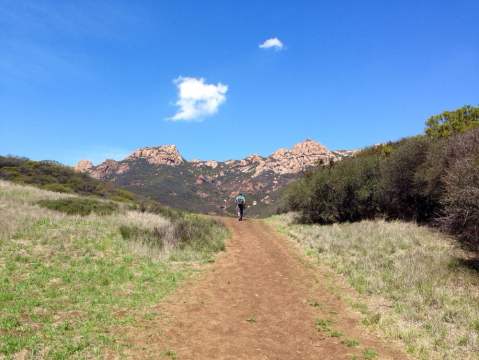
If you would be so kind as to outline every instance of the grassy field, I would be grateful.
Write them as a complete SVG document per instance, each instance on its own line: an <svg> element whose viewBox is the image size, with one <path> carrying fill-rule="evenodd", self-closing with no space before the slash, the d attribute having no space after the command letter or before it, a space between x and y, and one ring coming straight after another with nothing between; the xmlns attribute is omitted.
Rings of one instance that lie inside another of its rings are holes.
<svg viewBox="0 0 479 360"><path fill-rule="evenodd" d="M133 322L133 318L154 316L148 308L173 290L186 277L194 272L194 263L211 261L215 252L221 250L227 233L223 227L213 221L193 216L182 219L180 224L159 215L130 211L126 204L115 204L110 215L91 214L86 216L70 215L43 207L38 204L66 204L71 211L73 202L63 200L77 198L76 196L57 193L0 181L0 357L10 358L21 355L27 358L44 358L55 359L100 357L106 347L118 353L122 352L121 342L111 330ZM204 230L208 237L198 234L198 238L186 238L188 227ZM136 229L142 236L126 236L125 229ZM89 202L81 201L82 210ZM94 209L102 208L95 203Z"/></svg>
<svg viewBox="0 0 479 360"><path fill-rule="evenodd" d="M299 243L313 259L342 275L359 294L347 299L353 307L364 315L363 323L381 331L387 338L402 342L410 354L419 359L479 359L479 265L454 245L454 241L439 233L427 228L404 222L367 221L323 226L294 224L294 214L274 216L271 221L278 229Z"/></svg>

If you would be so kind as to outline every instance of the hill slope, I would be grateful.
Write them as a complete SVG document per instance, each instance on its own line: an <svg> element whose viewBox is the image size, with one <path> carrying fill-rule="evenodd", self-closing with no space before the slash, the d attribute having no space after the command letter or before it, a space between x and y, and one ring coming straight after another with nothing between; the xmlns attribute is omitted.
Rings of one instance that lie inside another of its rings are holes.
<svg viewBox="0 0 479 360"><path fill-rule="evenodd" d="M70 213L74 206L93 201L108 204L113 202L75 195L53 192L0 180L0 358L84 359L103 358L102 354L107 348L114 352L114 358L122 358L121 348L116 345L121 337L111 330L122 326L134 327L133 316L137 314L145 319L152 316L151 307L176 288L181 281L198 270L198 262L210 262L217 251L222 250L228 232L218 223L199 215L187 215L175 219L161 215L131 210L130 204L120 203L108 214L91 213L88 217ZM56 207L57 212L44 205L65 203L69 199L70 208Z"/></svg>
<svg viewBox="0 0 479 360"><path fill-rule="evenodd" d="M250 215L263 215L273 212L281 189L308 169L321 163L326 164L352 155L353 151L330 151L320 144L311 140L307 140L289 149L280 149L267 157L253 155L241 160L217 161L185 160L174 145L168 145L138 149L122 161L107 160L95 167L89 160L81 160L76 167L76 171L88 173L98 179L109 180L133 192L150 197L172 207L201 212L213 213L234 212L233 196L240 191L245 192L248 196Z"/></svg>
<svg viewBox="0 0 479 360"><path fill-rule="evenodd" d="M108 182L100 181L91 177L86 174L75 172L71 168L53 161L35 161L25 158L9 156L0 156L0 179L22 184L28 184L48 190L65 193L74 193L80 195L87 195L119 201L131 201L135 199L135 195L129 192L119 188Z"/></svg>

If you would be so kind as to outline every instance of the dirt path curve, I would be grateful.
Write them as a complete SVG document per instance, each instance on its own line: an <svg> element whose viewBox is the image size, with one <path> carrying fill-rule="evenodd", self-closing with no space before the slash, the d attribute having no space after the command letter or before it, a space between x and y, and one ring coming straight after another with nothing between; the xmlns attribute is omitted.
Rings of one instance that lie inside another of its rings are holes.
<svg viewBox="0 0 479 360"><path fill-rule="evenodd" d="M186 284L157 308L163 316L156 320L145 322L143 328L130 337L134 345L127 357L142 359L150 358L205 359L342 359L363 358L365 348L374 349L380 359L406 359L404 355L366 331L359 323L358 317L346 309L342 301L328 291L324 277L319 270L306 264L293 246L263 222L254 220L239 223L233 219L224 219L226 225L231 229L232 237L227 244L227 251L219 256L216 262L198 278ZM318 331L315 325L316 319L329 320L326 324L332 331ZM360 346L349 347L341 342L345 339L356 339ZM342 336L336 337L330 336L333 330L341 332Z"/></svg>

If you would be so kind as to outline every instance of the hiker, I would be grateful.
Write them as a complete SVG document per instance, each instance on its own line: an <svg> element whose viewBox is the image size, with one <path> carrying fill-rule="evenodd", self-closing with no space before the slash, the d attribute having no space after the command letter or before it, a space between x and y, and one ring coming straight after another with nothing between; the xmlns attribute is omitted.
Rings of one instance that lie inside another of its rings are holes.
<svg viewBox="0 0 479 360"><path fill-rule="evenodd" d="M246 199L244 195L241 193L240 192L238 196L236 196L235 200L238 212L239 221L242 221L243 219L244 210L245 206Z"/></svg>

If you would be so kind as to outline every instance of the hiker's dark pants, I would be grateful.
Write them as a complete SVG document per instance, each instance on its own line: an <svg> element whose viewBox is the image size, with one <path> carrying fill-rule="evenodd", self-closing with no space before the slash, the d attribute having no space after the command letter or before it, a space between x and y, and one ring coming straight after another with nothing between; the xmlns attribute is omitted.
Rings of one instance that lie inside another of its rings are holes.
<svg viewBox="0 0 479 360"><path fill-rule="evenodd" d="M244 209L244 204L238 204L239 215L239 219L241 220L243 219Z"/></svg>

